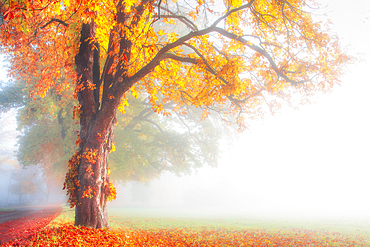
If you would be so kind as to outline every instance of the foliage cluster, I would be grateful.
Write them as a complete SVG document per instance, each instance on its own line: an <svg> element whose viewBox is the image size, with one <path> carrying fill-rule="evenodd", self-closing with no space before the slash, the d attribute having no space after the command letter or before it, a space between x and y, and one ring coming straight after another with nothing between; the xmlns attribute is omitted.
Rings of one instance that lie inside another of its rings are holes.
<svg viewBox="0 0 370 247"><path fill-rule="evenodd" d="M225 1L223 6L219 6L213 1L192 1L188 3L173 1L132 1L126 0L116 5L114 1L65 1L61 3L57 1L5 1L3 5L5 23L1 37L3 53L11 54L11 74L15 77L23 80L32 85L31 94L35 97L44 97L51 88L55 88L58 93L70 88L69 82L77 82L74 59L78 52L80 33L83 23L94 23L97 33L88 41L99 46L99 55L102 63L101 80L106 79L107 74L115 75L113 84L119 82L128 84L127 94L137 95L147 92L149 101L157 112L168 115L164 105L173 101L176 112L183 112L183 105L193 105L205 108L204 115L208 114L209 109L221 109L222 115L236 115L241 128L245 128L243 121L245 115L256 116L264 114L261 104L275 112L282 104L290 104L297 100L291 98L292 93L300 94L302 101L308 100L318 90L329 91L332 86L339 81L345 62L351 59L342 51L337 37L331 34L327 23L316 22L311 15L317 3L301 1L269 1L265 0L239 1ZM78 89L100 90L95 84L80 85ZM107 93L106 97L113 99L119 95ZM127 100L123 99L119 108L124 108ZM130 44L125 51L123 41ZM123 19L116 18L120 12ZM16 35L23 39L13 39ZM243 116L239 113L248 113Z"/></svg>

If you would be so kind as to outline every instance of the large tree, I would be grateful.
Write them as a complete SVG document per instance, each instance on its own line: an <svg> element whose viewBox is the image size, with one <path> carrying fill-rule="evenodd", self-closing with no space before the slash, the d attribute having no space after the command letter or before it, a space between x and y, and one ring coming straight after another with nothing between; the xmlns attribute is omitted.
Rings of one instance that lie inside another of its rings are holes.
<svg viewBox="0 0 370 247"><path fill-rule="evenodd" d="M328 24L315 21L311 13L316 7L314 2L299 0L230 0L220 4L213 1L149 0L79 0L75 1L41 0L3 1L1 7L4 17L0 40L3 52L8 54L12 69L10 74L30 83L34 82L31 97L43 96L53 87L60 93L70 85L56 82L60 78L75 81L75 88L79 106L74 113L80 118L79 149L69 162L69 171L66 178L66 184L72 207L76 206L75 224L96 228L108 227L107 199L112 196L113 189L110 185L107 160L112 147L117 110L125 106L128 94L141 94L148 98L148 102L155 111L164 115L169 114L165 106L171 101L171 109L180 114L187 114L187 105L194 105L202 109L204 118L212 111L218 112L223 119L232 115L242 131L245 127L245 116L254 117L262 115L267 108L274 111L283 104L293 104L299 101L307 101L317 91L327 91L339 80L344 64L349 58L343 52L336 37L330 34Z"/></svg>

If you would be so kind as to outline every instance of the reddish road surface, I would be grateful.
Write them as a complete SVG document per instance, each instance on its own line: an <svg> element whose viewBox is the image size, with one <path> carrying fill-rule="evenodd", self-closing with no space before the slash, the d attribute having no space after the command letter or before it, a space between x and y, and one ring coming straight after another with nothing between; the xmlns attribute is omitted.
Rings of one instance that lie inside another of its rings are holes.
<svg viewBox="0 0 370 247"><path fill-rule="evenodd" d="M45 226L52 220L60 214L62 210L60 205L51 205L53 206L31 207L27 207L19 208L13 211L0 211L0 242L1 246L7 246L11 242L13 246L22 246L26 244L27 238L33 235L36 231Z"/></svg>

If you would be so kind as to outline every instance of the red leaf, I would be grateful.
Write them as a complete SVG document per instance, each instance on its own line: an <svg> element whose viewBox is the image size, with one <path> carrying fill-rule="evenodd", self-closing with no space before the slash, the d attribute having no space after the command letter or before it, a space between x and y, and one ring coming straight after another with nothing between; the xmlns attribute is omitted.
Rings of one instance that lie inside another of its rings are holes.
<svg viewBox="0 0 370 247"><path fill-rule="evenodd" d="M6 20L8 18L9 10L8 10L4 12L3 15L3 19Z"/></svg>

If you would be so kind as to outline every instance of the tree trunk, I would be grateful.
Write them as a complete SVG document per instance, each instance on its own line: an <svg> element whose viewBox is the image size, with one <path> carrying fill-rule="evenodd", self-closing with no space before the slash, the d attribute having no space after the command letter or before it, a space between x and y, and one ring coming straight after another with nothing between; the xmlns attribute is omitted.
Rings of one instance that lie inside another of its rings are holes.
<svg viewBox="0 0 370 247"><path fill-rule="evenodd" d="M112 121L109 129L104 132L108 134L105 137L90 137L85 143L81 143L83 148L85 148L79 151L82 153L80 163L78 169L79 174L78 179L80 182L78 187L77 198L79 203L76 207L75 212L75 225L79 225L94 228L102 228L109 227L107 209L107 199L110 194L108 170L108 157L112 142L114 131L115 122ZM99 128L99 123L94 127Z"/></svg>
<svg viewBox="0 0 370 247"><path fill-rule="evenodd" d="M126 83L127 67L123 58L130 59L130 51L131 42L123 38L119 40L119 59L118 64L114 65L113 53L116 45L113 41L114 34L118 31L122 37L126 34L123 29L119 31L117 26L114 27L110 36L108 48L108 54L102 74L100 76L100 50L99 43L94 41L96 33L96 25L94 20L82 25L79 52L75 58L76 69L78 77L76 90L80 106L79 111L80 119L79 150L69 162L69 172L67 173L65 186L67 186L70 197L69 202L76 206L75 213L75 225L96 228L102 228L109 227L107 213L107 200L110 195L115 196L109 181L108 166L108 156L112 147L117 110L124 93L130 89L133 83ZM124 23L124 10L123 5L119 9L122 16L118 18ZM114 75L110 71L111 66L116 66Z"/></svg>
<svg viewBox="0 0 370 247"><path fill-rule="evenodd" d="M77 169L78 175L78 180L76 184L77 193L75 213L75 225L96 228L102 228L109 227L108 223L107 208L107 198L110 194L110 187L108 173L108 156L111 149L116 119L116 111L114 108L108 109L100 109L99 96L100 82L99 75L100 71L99 62L99 45L90 41L95 35L96 24L93 21L82 26L79 54L78 52L75 59L77 73L79 77L77 85L77 94L80 105L80 140Z"/></svg>

